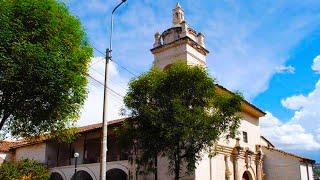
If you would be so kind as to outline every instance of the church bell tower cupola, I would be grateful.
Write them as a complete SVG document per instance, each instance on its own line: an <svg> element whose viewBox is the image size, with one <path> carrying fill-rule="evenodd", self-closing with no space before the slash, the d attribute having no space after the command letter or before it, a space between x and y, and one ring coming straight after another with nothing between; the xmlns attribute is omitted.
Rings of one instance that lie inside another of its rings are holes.
<svg viewBox="0 0 320 180"><path fill-rule="evenodd" d="M181 24L184 20L184 12L181 7L179 3L177 3L176 7L172 10L173 14L173 18L172 23L173 21L173 26Z"/></svg>
<svg viewBox="0 0 320 180"><path fill-rule="evenodd" d="M172 11L172 21L173 25L169 28L160 34L159 32L155 33L154 40L153 48L151 50L154 56L154 60L153 64L157 67L163 69L169 65L178 61L183 61L190 65L195 65L206 66L206 57L209 52L205 47L204 38L204 34L200 33L189 27L187 23L184 18L184 12L182 8L178 2L176 6Z"/></svg>

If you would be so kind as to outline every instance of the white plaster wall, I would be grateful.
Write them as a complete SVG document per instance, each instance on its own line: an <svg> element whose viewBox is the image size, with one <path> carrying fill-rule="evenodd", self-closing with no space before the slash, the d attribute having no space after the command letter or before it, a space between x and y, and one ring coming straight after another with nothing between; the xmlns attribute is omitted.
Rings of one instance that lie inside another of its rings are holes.
<svg viewBox="0 0 320 180"><path fill-rule="evenodd" d="M311 180L315 179L313 177L313 172L312 165L310 164L301 164L300 167L301 180ZM308 179L308 175L309 173L309 177ZM307 171L308 169L308 173Z"/></svg>
<svg viewBox="0 0 320 180"><path fill-rule="evenodd" d="M305 165L300 165L300 168L301 180L308 180L307 170L307 166Z"/></svg>
<svg viewBox="0 0 320 180"><path fill-rule="evenodd" d="M29 158L27 159L33 159L41 163L46 163L46 144L44 143L40 143L42 144L37 144L23 147L19 148L16 149L15 155L15 159L18 160Z"/></svg>
<svg viewBox="0 0 320 180"><path fill-rule="evenodd" d="M8 159L8 154L3 152L0 152L0 165L6 160Z"/></svg>
<svg viewBox="0 0 320 180"><path fill-rule="evenodd" d="M190 64L205 65L206 63L206 56L202 54L194 48L188 44L186 45L186 49L188 53L188 63Z"/></svg>
<svg viewBox="0 0 320 180"><path fill-rule="evenodd" d="M169 166L169 162L167 158L158 156L158 173L157 171L158 178L160 180L172 180L174 179L174 175L172 173L171 175L168 168ZM194 179L194 175L189 175L185 174L187 168L183 167L181 173L182 177L181 180L192 180ZM145 178L143 179L150 180L148 179L152 180L154 179L152 175L150 176L143 177Z"/></svg>
<svg viewBox="0 0 320 180"><path fill-rule="evenodd" d="M265 174L265 179L268 180L299 180L301 179L300 170L300 164L299 160L288 155L275 151L268 150L267 148L263 147L262 150L264 154L263 169L263 170Z"/></svg>
<svg viewBox="0 0 320 180"><path fill-rule="evenodd" d="M309 180L314 180L313 170L313 166L310 164L308 165L309 175Z"/></svg>
<svg viewBox="0 0 320 180"><path fill-rule="evenodd" d="M198 180L209 180L210 178L210 170L211 172L211 178L214 180L224 180L225 178L225 166L224 155L220 154L218 154L210 159L208 156L208 153L203 153L202 159L196 167L195 174L195 179ZM211 162L211 170L210 167L210 160Z"/></svg>
<svg viewBox="0 0 320 180"><path fill-rule="evenodd" d="M259 120L247 114L243 113L242 114L243 119L241 120L239 129L238 130L239 134L238 136L240 139L240 143L241 147L248 148L252 151L255 152L255 147L256 145L261 143L260 136L261 135L260 131ZM230 147L234 147L236 143L236 141L237 140L233 139L226 140L224 135L219 141L218 144ZM245 143L243 140L242 132L244 131L247 132L248 138L248 143Z"/></svg>

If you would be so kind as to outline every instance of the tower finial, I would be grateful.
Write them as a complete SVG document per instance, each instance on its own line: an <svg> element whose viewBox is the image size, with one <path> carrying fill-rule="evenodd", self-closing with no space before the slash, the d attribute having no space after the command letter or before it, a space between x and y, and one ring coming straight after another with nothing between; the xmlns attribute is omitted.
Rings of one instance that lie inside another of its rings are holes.
<svg viewBox="0 0 320 180"><path fill-rule="evenodd" d="M184 12L182 8L179 3L178 1L176 5L176 6L173 10L173 25L177 25L184 21Z"/></svg>
<svg viewBox="0 0 320 180"><path fill-rule="evenodd" d="M177 1L176 8L181 8L180 3L179 5L179 1L178 3Z"/></svg>

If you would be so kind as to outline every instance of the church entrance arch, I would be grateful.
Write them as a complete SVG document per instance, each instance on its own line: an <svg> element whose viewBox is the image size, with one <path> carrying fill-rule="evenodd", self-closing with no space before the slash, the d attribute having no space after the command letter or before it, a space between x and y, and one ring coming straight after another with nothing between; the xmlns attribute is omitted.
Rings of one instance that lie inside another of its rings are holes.
<svg viewBox="0 0 320 180"><path fill-rule="evenodd" d="M115 168L113 169L111 169L107 171L106 179L111 180L127 180L128 178L127 174L123 170Z"/></svg>
<svg viewBox="0 0 320 180"><path fill-rule="evenodd" d="M245 171L242 176L242 180L253 180L253 179L249 171Z"/></svg>

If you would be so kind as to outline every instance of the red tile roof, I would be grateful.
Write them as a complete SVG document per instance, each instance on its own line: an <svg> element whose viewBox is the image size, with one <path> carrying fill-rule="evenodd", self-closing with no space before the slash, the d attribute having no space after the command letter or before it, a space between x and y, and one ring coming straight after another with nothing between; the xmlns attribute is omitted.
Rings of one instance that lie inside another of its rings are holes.
<svg viewBox="0 0 320 180"><path fill-rule="evenodd" d="M9 152L10 148L16 144L18 142L14 141L0 141L0 152Z"/></svg>
<svg viewBox="0 0 320 180"><path fill-rule="evenodd" d="M42 136L38 138L33 140L25 140L14 142L13 143L9 148L10 149L16 149L16 148L30 145L35 144L41 143L45 141L50 139L50 136ZM94 124L83 126L78 128L78 133L82 133L95 130L102 128L102 123L96 123L98 124ZM121 119L119 119L110 121L109 120L108 125L118 125L124 122L125 118ZM1 144L0 146L1 147ZM0 150L1 152L1 149Z"/></svg>

